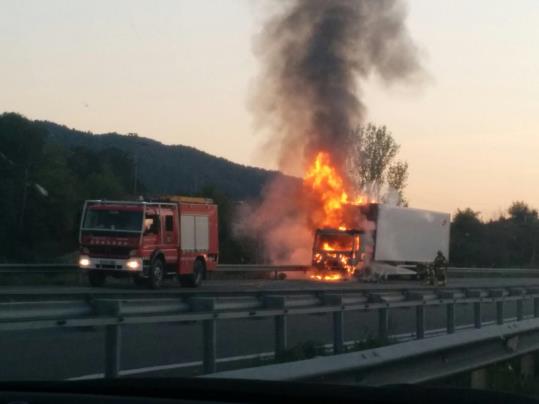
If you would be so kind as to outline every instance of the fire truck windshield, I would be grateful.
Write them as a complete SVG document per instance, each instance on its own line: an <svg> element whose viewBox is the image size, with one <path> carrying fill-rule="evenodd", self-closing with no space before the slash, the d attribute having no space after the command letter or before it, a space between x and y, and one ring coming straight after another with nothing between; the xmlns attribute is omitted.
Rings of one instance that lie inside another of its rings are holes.
<svg viewBox="0 0 539 404"><path fill-rule="evenodd" d="M142 225L143 215L142 211L122 210L92 209L88 209L84 218L83 229L121 231L138 232L142 232Z"/></svg>

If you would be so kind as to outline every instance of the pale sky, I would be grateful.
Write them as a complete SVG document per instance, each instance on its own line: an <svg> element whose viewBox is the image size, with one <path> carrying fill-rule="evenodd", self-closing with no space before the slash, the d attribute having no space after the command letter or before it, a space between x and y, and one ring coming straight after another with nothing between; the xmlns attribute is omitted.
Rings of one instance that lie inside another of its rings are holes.
<svg viewBox="0 0 539 404"><path fill-rule="evenodd" d="M250 90L254 85L259 65L252 53L252 41L264 17L260 2L243 0L144 1L0 0L0 111L15 111L34 119L45 119L92 132L133 132L170 144L185 144L243 164L276 168L270 156L261 161L258 149L263 140L255 131L248 105ZM401 157L411 165L407 194L412 206L453 212L458 208L472 207L488 218L507 208L511 201L523 200L539 208L539 78L539 2L535 0L513 2L489 0L410 0L407 25L423 56L423 64L430 77L421 87L399 86L388 88L373 78L364 88L369 121L387 125L402 146Z"/></svg>

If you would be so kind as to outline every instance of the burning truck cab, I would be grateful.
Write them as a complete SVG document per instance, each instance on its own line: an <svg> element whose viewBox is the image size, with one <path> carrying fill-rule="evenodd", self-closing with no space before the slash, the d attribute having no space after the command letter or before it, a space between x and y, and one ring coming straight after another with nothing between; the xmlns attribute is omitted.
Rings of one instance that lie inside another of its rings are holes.
<svg viewBox="0 0 539 404"><path fill-rule="evenodd" d="M364 243L364 232L359 230L348 230L328 228L323 228L315 230L312 258L312 266L314 270L313 278L320 280L337 280L350 277L363 266L365 256Z"/></svg>

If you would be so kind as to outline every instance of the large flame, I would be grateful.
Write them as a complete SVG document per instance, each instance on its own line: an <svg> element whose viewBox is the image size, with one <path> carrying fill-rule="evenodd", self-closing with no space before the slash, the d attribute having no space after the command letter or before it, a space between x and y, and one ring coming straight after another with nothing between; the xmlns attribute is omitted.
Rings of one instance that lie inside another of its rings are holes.
<svg viewBox="0 0 539 404"><path fill-rule="evenodd" d="M304 177L304 183L307 188L311 190L320 203L323 213L316 221L315 225L318 227L332 227L344 230L348 227L344 219L344 212L343 207L349 204L363 204L367 202L366 198L360 195L354 197L350 197L350 193L345 190L345 182L331 161L330 155L326 152L320 151L316 156L311 166L308 168Z"/></svg>
<svg viewBox="0 0 539 404"><path fill-rule="evenodd" d="M304 177L304 184L312 204L311 217L311 224L317 228L333 228L341 230L346 230L354 227L357 222L351 220L350 213L346 214L346 207L350 205L361 205L370 202L367 198L361 195L356 195L347 188L345 181L332 161L329 153L321 151L317 153L313 162L308 168ZM356 268L348 261L348 256L339 252L351 250L352 246L344 245L342 240L336 239L322 243L319 250L328 258L339 261L339 265L351 276ZM343 279L344 274L331 268L325 273L319 272L311 275L311 279L322 281L338 281ZM314 256L314 261L320 263L323 258L319 251Z"/></svg>

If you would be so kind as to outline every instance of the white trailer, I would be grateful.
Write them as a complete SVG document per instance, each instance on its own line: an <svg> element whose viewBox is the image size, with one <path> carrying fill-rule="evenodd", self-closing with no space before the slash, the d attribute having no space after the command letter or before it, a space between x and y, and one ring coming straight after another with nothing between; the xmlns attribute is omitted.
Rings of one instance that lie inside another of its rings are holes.
<svg viewBox="0 0 539 404"><path fill-rule="evenodd" d="M391 206L378 204L376 208L376 227L374 231L374 261L392 262L403 263L431 263L439 250L448 259L449 253L450 217L449 213L444 213L425 210Z"/></svg>
<svg viewBox="0 0 539 404"><path fill-rule="evenodd" d="M390 276L409 275L416 275L415 271L409 269L410 264L431 264L436 257L438 252L442 253L447 260L449 258L450 224L450 214L426 210L392 206L380 204L372 205L369 213L370 219L375 222L373 249L369 270L365 272L365 278L370 279L386 278Z"/></svg>

